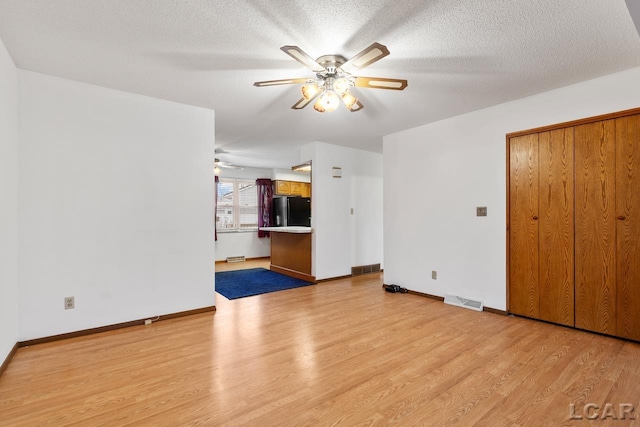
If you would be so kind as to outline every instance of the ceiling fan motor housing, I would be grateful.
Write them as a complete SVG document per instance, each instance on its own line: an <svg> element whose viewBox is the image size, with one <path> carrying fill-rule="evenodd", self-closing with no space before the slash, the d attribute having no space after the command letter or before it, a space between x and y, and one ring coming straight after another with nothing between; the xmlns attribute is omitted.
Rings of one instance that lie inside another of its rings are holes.
<svg viewBox="0 0 640 427"><path fill-rule="evenodd" d="M318 74L319 76L323 75L330 76L335 76L338 72L339 67L347 61L343 56L339 55L325 55L320 57L316 60L318 64L322 65L326 69L326 73L322 73Z"/></svg>

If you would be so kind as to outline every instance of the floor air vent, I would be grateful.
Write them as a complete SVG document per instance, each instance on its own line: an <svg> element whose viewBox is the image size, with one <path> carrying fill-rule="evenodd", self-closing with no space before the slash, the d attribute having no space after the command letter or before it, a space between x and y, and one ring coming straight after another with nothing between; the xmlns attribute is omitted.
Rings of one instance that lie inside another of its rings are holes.
<svg viewBox="0 0 640 427"><path fill-rule="evenodd" d="M226 260L227 263L239 262L243 262L246 261L245 256L235 256L231 257L227 257Z"/></svg>
<svg viewBox="0 0 640 427"><path fill-rule="evenodd" d="M451 295L446 294L444 301L447 304L453 305L477 311L483 311L483 302L465 298L459 296Z"/></svg>

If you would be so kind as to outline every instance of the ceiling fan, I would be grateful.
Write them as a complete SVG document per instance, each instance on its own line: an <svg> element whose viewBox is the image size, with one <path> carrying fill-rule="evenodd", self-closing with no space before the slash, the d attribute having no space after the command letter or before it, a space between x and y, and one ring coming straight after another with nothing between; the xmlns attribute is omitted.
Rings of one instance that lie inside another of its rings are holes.
<svg viewBox="0 0 640 427"><path fill-rule="evenodd" d="M230 169L237 169L241 170L245 168L244 167L235 165L227 161L222 161L217 158L215 158L214 165L215 163L215 167Z"/></svg>
<svg viewBox="0 0 640 427"><path fill-rule="evenodd" d="M386 46L376 42L372 44L348 60L339 55L323 55L315 60L297 46L284 46L280 49L308 68L316 74L316 78L296 78L255 82L254 86L261 87L291 84L302 84L302 98L291 107L294 109L299 110L314 102L314 109L319 112L334 111L342 101L348 110L352 112L359 111L364 107L360 101L348 91L353 87L398 90L402 90L407 87L407 80L387 78L354 76L356 72L378 61L390 53Z"/></svg>

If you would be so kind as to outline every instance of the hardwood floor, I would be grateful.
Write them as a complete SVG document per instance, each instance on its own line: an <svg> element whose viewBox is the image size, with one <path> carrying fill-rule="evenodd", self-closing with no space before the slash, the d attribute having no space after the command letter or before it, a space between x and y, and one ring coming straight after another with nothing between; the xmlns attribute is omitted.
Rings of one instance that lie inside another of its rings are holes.
<svg viewBox="0 0 640 427"><path fill-rule="evenodd" d="M471 311L415 295L384 293L380 274L373 274L231 301L216 295L217 312L197 315L19 349L0 381L0 426L67 425L120 425L152 426L202 425L243 426L413 425L507 426L580 425L588 420L570 420L570 404L574 404L574 416L601 415L607 403L612 404L617 418L624 416L619 404L634 405L634 416L640 416L640 344L525 319ZM631 425L635 423L615 421L609 417L596 425ZM595 411L583 412L586 403L598 405Z"/></svg>
<svg viewBox="0 0 640 427"><path fill-rule="evenodd" d="M270 269L270 257L260 258L250 259L245 261L228 263L226 262L215 262L215 271L217 272L239 270L244 269L259 268L263 268Z"/></svg>

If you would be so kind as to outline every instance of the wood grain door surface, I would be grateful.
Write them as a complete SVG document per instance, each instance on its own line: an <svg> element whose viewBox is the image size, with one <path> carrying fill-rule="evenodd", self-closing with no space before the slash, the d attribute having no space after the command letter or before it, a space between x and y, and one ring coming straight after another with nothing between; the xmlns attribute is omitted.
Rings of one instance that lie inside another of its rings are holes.
<svg viewBox="0 0 640 427"><path fill-rule="evenodd" d="M640 171L635 171L640 161L640 115L634 109L632 114L623 112L588 120L519 133L509 136L508 232L509 236L509 311L516 314L640 341Z"/></svg>
<svg viewBox="0 0 640 427"><path fill-rule="evenodd" d="M509 199L510 207L509 234L510 238L509 279L509 309L512 313L535 318L539 317L539 262L538 253L539 247L538 224L538 134L533 134L513 138L509 140L510 172L509 180L510 186Z"/></svg>
<svg viewBox="0 0 640 427"><path fill-rule="evenodd" d="M616 255L615 180L615 120L605 120L575 127L575 237L576 241L575 278L575 327L608 334L616 334Z"/></svg>
<svg viewBox="0 0 640 427"><path fill-rule="evenodd" d="M616 233L617 237L616 254L617 267L616 272L617 291L616 318L617 322L616 335L640 341L640 171L634 170L640 166L640 116L636 115L623 118L616 119Z"/></svg>
<svg viewBox="0 0 640 427"><path fill-rule="evenodd" d="M574 128L569 128L539 133L539 268L539 319L574 327L574 172L573 168L574 156Z"/></svg>

